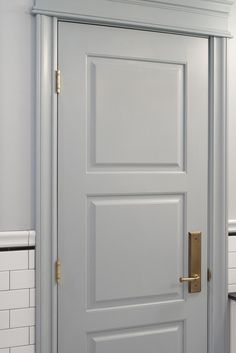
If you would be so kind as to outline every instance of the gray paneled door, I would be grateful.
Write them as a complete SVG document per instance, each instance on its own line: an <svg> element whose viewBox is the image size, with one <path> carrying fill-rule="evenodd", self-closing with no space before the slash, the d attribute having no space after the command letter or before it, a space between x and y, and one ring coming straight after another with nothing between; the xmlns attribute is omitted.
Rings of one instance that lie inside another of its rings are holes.
<svg viewBox="0 0 236 353"><path fill-rule="evenodd" d="M58 287L58 353L207 353L207 234L208 132L208 39L117 28L60 22L58 60L62 78L61 93L58 97L58 251L62 264L62 280ZM179 276L188 275L188 231L202 231L202 289L200 293L188 294L188 285L179 283Z"/></svg>

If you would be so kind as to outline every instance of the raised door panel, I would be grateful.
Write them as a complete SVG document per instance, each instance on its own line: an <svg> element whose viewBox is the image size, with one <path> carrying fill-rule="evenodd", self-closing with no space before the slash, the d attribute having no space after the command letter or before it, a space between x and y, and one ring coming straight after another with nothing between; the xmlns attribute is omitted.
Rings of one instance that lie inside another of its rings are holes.
<svg viewBox="0 0 236 353"><path fill-rule="evenodd" d="M183 260L184 256L184 243L183 239L184 229L184 200L183 195L161 195L157 196L90 197L88 204L88 285L88 308L122 305L183 299L183 289L176 280L184 270Z"/></svg>
<svg viewBox="0 0 236 353"><path fill-rule="evenodd" d="M112 170L131 170L135 168L162 170L183 170L184 166L185 109L185 63L151 61L128 57L97 57L89 55L87 59L88 77L88 89L87 93L89 122L88 131L89 169L98 170L102 168L107 171Z"/></svg>
<svg viewBox="0 0 236 353"><path fill-rule="evenodd" d="M128 353L132 352L139 353L155 353L159 352L180 353L184 351L183 342L183 323L177 322L179 323L162 325L155 327L142 328L117 332L112 332L105 334L90 335L88 338L88 353Z"/></svg>

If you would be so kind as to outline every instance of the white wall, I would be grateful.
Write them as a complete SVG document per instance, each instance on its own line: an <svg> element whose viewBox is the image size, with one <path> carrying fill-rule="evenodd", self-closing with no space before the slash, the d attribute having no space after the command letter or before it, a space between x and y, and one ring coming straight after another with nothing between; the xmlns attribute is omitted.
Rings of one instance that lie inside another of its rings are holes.
<svg viewBox="0 0 236 353"><path fill-rule="evenodd" d="M229 148L229 209L229 220L236 220L236 3L233 6L233 8L230 20L230 28L232 33L235 37L229 41Z"/></svg>
<svg viewBox="0 0 236 353"><path fill-rule="evenodd" d="M35 87L34 79L35 45L35 20L30 13L33 4L33 0L0 0L0 42L1 46L0 55L0 168L0 231L5 230L15 230L34 229L34 195L35 191L34 174L35 152L34 95Z"/></svg>

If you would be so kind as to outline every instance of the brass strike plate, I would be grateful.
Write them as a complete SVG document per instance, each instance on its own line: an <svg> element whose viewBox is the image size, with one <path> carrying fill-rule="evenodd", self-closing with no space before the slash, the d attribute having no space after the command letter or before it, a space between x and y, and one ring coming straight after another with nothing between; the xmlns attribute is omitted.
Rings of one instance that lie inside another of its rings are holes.
<svg viewBox="0 0 236 353"><path fill-rule="evenodd" d="M195 275L199 275L199 279L195 280L196 281L189 282L188 287L189 293L196 293L201 291L201 236L201 232L189 232L189 277L191 277Z"/></svg>

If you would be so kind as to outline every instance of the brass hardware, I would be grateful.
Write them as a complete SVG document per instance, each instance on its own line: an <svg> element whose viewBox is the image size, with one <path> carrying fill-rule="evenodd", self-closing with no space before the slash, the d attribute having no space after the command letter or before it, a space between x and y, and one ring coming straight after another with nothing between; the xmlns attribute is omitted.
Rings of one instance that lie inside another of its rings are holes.
<svg viewBox="0 0 236 353"><path fill-rule="evenodd" d="M61 263L59 259L56 261L56 282L59 283L61 279Z"/></svg>
<svg viewBox="0 0 236 353"><path fill-rule="evenodd" d="M188 261L189 271L189 276L187 277L182 277L179 279L181 283L188 282L188 289L189 293L193 293L200 292L201 290L201 232L190 232L189 234L188 232L189 240L189 257Z"/></svg>
<svg viewBox="0 0 236 353"><path fill-rule="evenodd" d="M57 70L56 73L56 93L59 94L61 90L61 74L60 70Z"/></svg>
<svg viewBox="0 0 236 353"><path fill-rule="evenodd" d="M212 277L212 274L210 269L208 269L207 274L207 279L209 283Z"/></svg>
<svg viewBox="0 0 236 353"><path fill-rule="evenodd" d="M194 274L193 277L180 277L180 279L179 279L181 283L184 282L190 282L195 281L200 279L200 276L196 274Z"/></svg>
<svg viewBox="0 0 236 353"><path fill-rule="evenodd" d="M197 274L199 277L199 279L193 282L189 282L189 293L193 293L200 292L201 290L201 232L190 232L189 235L189 277L193 277L193 274Z"/></svg>

